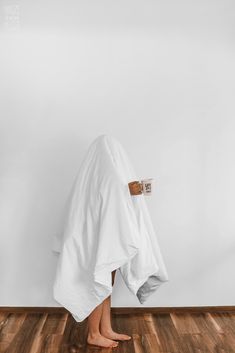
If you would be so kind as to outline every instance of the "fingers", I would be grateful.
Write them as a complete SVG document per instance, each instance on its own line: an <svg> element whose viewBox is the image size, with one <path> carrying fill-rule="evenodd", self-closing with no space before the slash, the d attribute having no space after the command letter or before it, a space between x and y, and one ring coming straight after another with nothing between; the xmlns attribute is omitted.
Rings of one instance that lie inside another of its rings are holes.
<svg viewBox="0 0 235 353"><path fill-rule="evenodd" d="M139 183L138 184L134 184L133 187L135 194L141 194L142 190L141 192L141 187Z"/></svg>
<svg viewBox="0 0 235 353"><path fill-rule="evenodd" d="M130 191L132 195L138 195L142 194L142 184L138 181L132 181L134 182L130 182L129 185Z"/></svg>
<svg viewBox="0 0 235 353"><path fill-rule="evenodd" d="M139 183L139 181L133 181L128 183L130 184L128 185L133 185L137 183Z"/></svg>

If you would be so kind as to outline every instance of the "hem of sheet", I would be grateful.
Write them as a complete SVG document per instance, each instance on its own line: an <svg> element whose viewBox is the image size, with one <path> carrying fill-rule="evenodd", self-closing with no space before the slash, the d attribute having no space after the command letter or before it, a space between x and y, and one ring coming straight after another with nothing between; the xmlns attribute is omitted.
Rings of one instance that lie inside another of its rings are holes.
<svg viewBox="0 0 235 353"><path fill-rule="evenodd" d="M85 307L80 303L73 304L70 302L68 302L58 295L58 293L63 293L63 288L59 289L61 286L54 287L53 292L54 299L69 311L73 317L77 322L81 322L100 304L112 293L111 274L112 270L116 270L124 264L132 259L138 252L139 247L135 247L133 252L126 257L118 261L107 264L103 266L99 269L94 272L94 281L102 286L102 294L98 294L98 292L94 289L89 290L92 298L89 302L87 297L86 299L86 303L84 303L88 309L86 311L82 311L76 310L80 307ZM110 273L110 286L104 279L107 272ZM67 297L65 294L65 298Z"/></svg>
<svg viewBox="0 0 235 353"><path fill-rule="evenodd" d="M128 287L132 293L136 296L140 303L141 304L143 304L151 294L157 290L162 284L169 281L169 279L161 280L160 280L158 275L156 271L152 272L150 272L143 278L138 281L134 284L128 283ZM150 286L149 283L150 278L152 278L153 282ZM144 289L148 287L148 290Z"/></svg>
<svg viewBox="0 0 235 353"><path fill-rule="evenodd" d="M90 292L92 295L91 305L87 304L88 310L78 313L75 307L69 303L68 303L54 293L54 297L57 302L63 305L66 309L70 311L72 315L77 322L81 322L93 311L96 306L100 304L112 293L112 289L111 280L109 285L105 280L107 273L111 273L113 271L118 269L131 260L138 252L139 247L133 247L133 245L130 247L135 250L127 256L117 261L107 263L97 267L94 272L94 281L102 286L103 291L101 295L95 289L91 289ZM160 280L158 277L158 273L159 267L155 265L146 275L136 281L132 282L126 280L125 276L122 276L125 283L132 294L136 296L141 305L143 304L152 293L159 288L161 284L170 280L168 279ZM151 285L147 285L150 278L152 278L152 282ZM82 307L84 306L77 303L76 307Z"/></svg>
<svg viewBox="0 0 235 353"><path fill-rule="evenodd" d="M159 266L155 263L144 276L131 282L129 278L128 280L122 273L121 271L121 274L126 285L129 289L138 299L141 304L143 303L142 297L143 299L144 295L145 297L144 301L162 284L170 280L168 279L170 278L166 277L164 278L159 275L159 270L160 270ZM149 286L149 281L151 278L152 282ZM137 295L138 291L140 293Z"/></svg>

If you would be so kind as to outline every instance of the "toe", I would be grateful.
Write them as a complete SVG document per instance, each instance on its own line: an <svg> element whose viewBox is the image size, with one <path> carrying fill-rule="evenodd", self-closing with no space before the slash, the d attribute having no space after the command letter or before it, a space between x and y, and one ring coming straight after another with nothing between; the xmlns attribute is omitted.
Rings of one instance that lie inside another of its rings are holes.
<svg viewBox="0 0 235 353"><path fill-rule="evenodd" d="M117 347L118 346L118 342L116 342L112 344L112 347Z"/></svg>

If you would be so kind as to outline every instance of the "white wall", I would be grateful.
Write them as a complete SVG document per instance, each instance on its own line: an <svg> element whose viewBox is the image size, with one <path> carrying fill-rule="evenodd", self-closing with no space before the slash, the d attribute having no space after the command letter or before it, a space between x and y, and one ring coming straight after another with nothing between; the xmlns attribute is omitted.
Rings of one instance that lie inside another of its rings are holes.
<svg viewBox="0 0 235 353"><path fill-rule="evenodd" d="M52 281L54 277L57 255L51 251L51 238L61 229L67 197L75 174L88 146L98 134L110 133L117 137L127 151L140 177L151 176L157 179L157 187L152 198L147 201L170 279L146 302L146 306L171 306L234 305L235 231L235 171L234 156L235 140L234 99L235 81L234 2L228 0L212 1L179 2L135 1L54 1L5 0L1 3L0 66L0 294L0 305L15 306L57 306L52 297ZM113 306L140 306L118 275L112 299ZM15 18L8 15L13 11Z"/></svg>

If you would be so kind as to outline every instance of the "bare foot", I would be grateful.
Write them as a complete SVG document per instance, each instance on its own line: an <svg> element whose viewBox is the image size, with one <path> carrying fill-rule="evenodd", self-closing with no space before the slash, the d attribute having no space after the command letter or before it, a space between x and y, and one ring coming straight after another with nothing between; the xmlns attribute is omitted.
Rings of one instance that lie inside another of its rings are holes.
<svg viewBox="0 0 235 353"><path fill-rule="evenodd" d="M116 332L112 330L108 331L101 331L101 333L104 337L114 340L119 340L123 341L126 340L130 340L131 338L132 337L125 334L121 334Z"/></svg>
<svg viewBox="0 0 235 353"><path fill-rule="evenodd" d="M99 335L91 336L88 332L87 343L96 346L108 348L109 347L116 347L118 346L118 342L114 341L113 340L103 336L104 335Z"/></svg>

